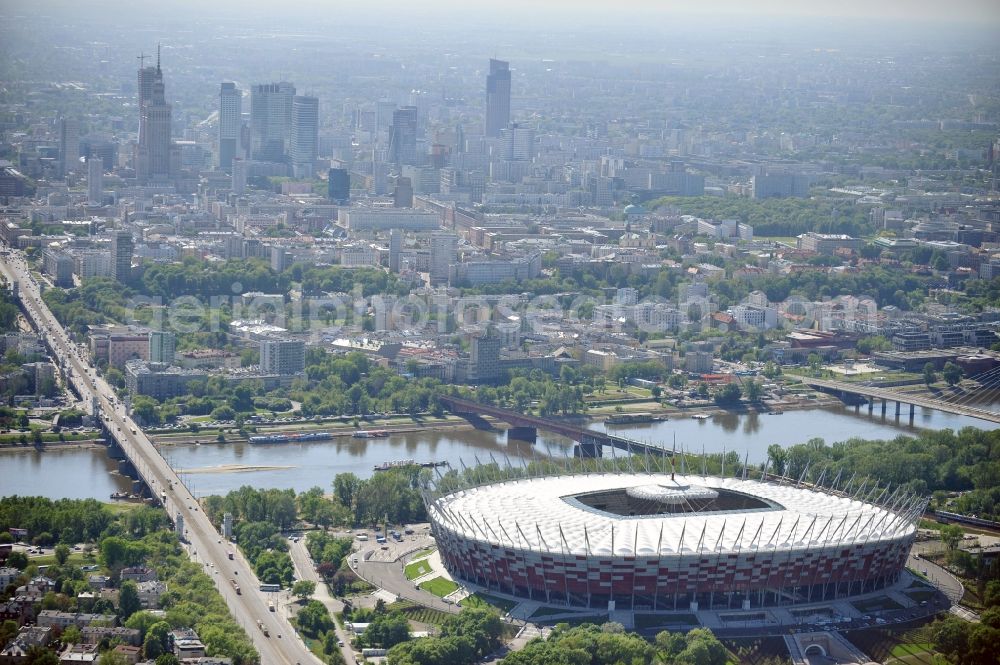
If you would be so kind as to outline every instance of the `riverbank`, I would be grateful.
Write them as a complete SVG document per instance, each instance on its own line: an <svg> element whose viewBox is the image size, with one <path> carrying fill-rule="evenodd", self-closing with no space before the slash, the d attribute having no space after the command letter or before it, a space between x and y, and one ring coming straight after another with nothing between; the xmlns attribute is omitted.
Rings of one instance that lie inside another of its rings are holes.
<svg viewBox="0 0 1000 665"><path fill-rule="evenodd" d="M34 450L41 452L49 448L79 448L83 449L90 448L106 447L106 443L93 439L80 439L82 440L50 441L44 441L38 444L30 442L26 444L6 442L0 442L0 455L4 452Z"/></svg>

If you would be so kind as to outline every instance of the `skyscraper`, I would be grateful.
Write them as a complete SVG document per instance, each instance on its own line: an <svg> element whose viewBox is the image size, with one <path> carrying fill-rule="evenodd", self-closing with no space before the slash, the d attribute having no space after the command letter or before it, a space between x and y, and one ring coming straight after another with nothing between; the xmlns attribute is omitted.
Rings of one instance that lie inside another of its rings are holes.
<svg viewBox="0 0 1000 665"><path fill-rule="evenodd" d="M438 232L432 234L430 246L430 271L429 275L431 284L435 285L449 282L450 267L455 261L456 253L457 237L450 233Z"/></svg>
<svg viewBox="0 0 1000 665"><path fill-rule="evenodd" d="M398 166L405 165L417 165L416 139L417 135L417 107L407 106L393 112L389 151L391 161Z"/></svg>
<svg viewBox="0 0 1000 665"><path fill-rule="evenodd" d="M133 239L130 231L126 230L118 230L113 232L111 249L112 259L112 277L116 280L123 283L127 282L131 275L131 265L133 253Z"/></svg>
<svg viewBox="0 0 1000 665"><path fill-rule="evenodd" d="M299 178L311 178L318 151L318 98L309 96L297 96L293 97L290 154L294 177Z"/></svg>
<svg viewBox="0 0 1000 665"><path fill-rule="evenodd" d="M331 168L328 172L328 198L337 203L347 203L350 198L350 175L347 169L339 168Z"/></svg>
<svg viewBox="0 0 1000 665"><path fill-rule="evenodd" d="M293 84L286 82L255 85L251 91L251 154L254 160L273 162L288 162L287 151L291 140L293 109L293 100L295 96L295 89Z"/></svg>
<svg viewBox="0 0 1000 665"><path fill-rule="evenodd" d="M79 134L79 127L76 120L62 118L59 124L59 161L60 175L64 176L68 173L74 171L77 167L80 149Z"/></svg>
<svg viewBox="0 0 1000 665"><path fill-rule="evenodd" d="M486 137L499 137L501 130L507 127L510 122L511 75L508 62L490 59L490 70L486 80L486 110L485 133Z"/></svg>
<svg viewBox="0 0 1000 665"><path fill-rule="evenodd" d="M87 159L87 164L88 202L94 204L98 204L102 203L103 197L103 161L101 156L93 155Z"/></svg>
<svg viewBox="0 0 1000 665"><path fill-rule="evenodd" d="M158 49L157 62L154 75L149 76L145 69L139 72L140 90L140 125L136 164L136 176L141 183L150 180L165 180L171 176L171 106L165 101L165 90ZM145 88L148 84L148 98Z"/></svg>
<svg viewBox="0 0 1000 665"><path fill-rule="evenodd" d="M231 168L233 158L237 156L240 144L242 120L242 92L231 82L222 82L220 93L219 118L219 167L227 171Z"/></svg>

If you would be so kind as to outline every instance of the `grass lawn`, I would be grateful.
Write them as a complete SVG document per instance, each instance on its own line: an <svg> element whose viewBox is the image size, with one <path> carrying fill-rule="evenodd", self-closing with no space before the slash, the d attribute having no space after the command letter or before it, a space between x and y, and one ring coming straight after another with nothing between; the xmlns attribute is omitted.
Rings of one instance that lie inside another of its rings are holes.
<svg viewBox="0 0 1000 665"><path fill-rule="evenodd" d="M454 582L443 577L436 577L419 584L420 588L439 597L443 597L459 589L459 585Z"/></svg>
<svg viewBox="0 0 1000 665"><path fill-rule="evenodd" d="M434 609L424 607L411 601L398 601L387 606L388 611L398 610L404 613L409 620L425 624L434 625L440 625L452 615L446 612Z"/></svg>
<svg viewBox="0 0 1000 665"><path fill-rule="evenodd" d="M67 563L75 565L86 565L97 562L96 557L86 557L86 555L80 552L72 552L69 556ZM40 565L47 565L52 566L57 564L56 556L53 554L49 555L33 556L30 557L30 563Z"/></svg>
<svg viewBox="0 0 1000 665"><path fill-rule="evenodd" d="M935 651L930 643L912 643L910 644L900 644L895 646L891 651L891 658L886 661L887 664L910 665L944 665L948 662L943 656Z"/></svg>
<svg viewBox="0 0 1000 665"><path fill-rule="evenodd" d="M475 593L462 600L459 604L463 607L490 608L496 608L502 613L507 613L517 605L517 601L515 601L488 594L479 593Z"/></svg>
<svg viewBox="0 0 1000 665"><path fill-rule="evenodd" d="M417 552L412 556L411 561L414 561L418 559L424 558L436 551L436 547L430 547L423 550Z"/></svg>
<svg viewBox="0 0 1000 665"><path fill-rule="evenodd" d="M422 560L415 561L405 566L404 572L408 580L412 580L432 572L432 569L429 563L426 559L420 559Z"/></svg>
<svg viewBox="0 0 1000 665"><path fill-rule="evenodd" d="M127 513L139 509L145 504L138 502L104 502L103 505L113 513L118 514Z"/></svg>

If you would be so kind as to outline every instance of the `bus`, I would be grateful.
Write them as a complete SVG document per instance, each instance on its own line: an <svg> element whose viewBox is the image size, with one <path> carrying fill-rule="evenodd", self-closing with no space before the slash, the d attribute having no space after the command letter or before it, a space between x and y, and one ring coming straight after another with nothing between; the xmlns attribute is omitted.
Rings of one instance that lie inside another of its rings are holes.
<svg viewBox="0 0 1000 665"><path fill-rule="evenodd" d="M278 592L281 588L279 584L274 584L262 583L260 586L260 591L265 592Z"/></svg>

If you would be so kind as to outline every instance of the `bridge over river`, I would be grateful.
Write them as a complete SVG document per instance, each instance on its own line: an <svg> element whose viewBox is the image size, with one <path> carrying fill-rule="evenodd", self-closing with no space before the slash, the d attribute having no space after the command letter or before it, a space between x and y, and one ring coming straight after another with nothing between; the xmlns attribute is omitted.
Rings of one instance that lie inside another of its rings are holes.
<svg viewBox="0 0 1000 665"><path fill-rule="evenodd" d="M566 437L576 442L575 455L585 457L601 457L603 446L610 446L632 454L645 455L670 456L672 452L663 447L587 429L577 425L544 417L525 414L499 407L482 404L474 401L452 396L443 396L439 398L443 406L453 413L472 419L483 416L488 416L504 421L512 426L508 431L509 437L534 443L539 429Z"/></svg>
<svg viewBox="0 0 1000 665"><path fill-rule="evenodd" d="M884 416L889 402L896 402L895 414L900 415L901 405L905 404L909 405L911 419L916 406L979 419L1000 424L1000 414L966 403L953 402L940 398L930 397L924 394L911 394L894 389L840 381L811 378L802 378L803 383L824 392L836 395L846 402L852 397L866 399L869 412L873 412L876 401L881 400L881 411Z"/></svg>

